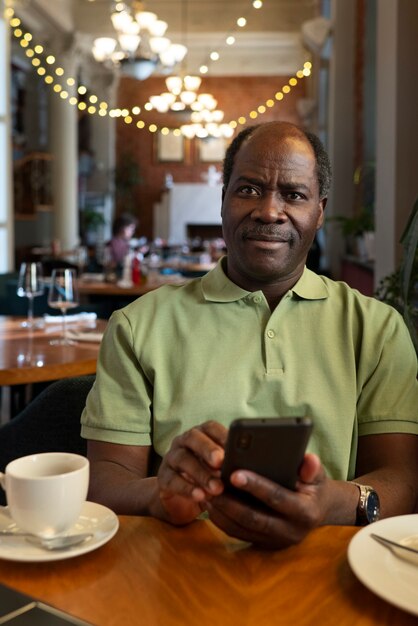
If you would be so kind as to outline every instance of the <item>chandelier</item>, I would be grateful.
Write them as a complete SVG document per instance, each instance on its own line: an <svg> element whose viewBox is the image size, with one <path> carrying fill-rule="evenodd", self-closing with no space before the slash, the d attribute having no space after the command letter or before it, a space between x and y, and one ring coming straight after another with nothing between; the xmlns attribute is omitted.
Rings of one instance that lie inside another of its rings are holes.
<svg viewBox="0 0 418 626"><path fill-rule="evenodd" d="M140 80L145 80L158 68L165 73L171 72L177 63L183 61L188 49L182 44L173 43L165 35L168 24L159 18L156 14L146 10L143 3L133 0L130 4L123 2L113 2L110 18L117 37L101 37L94 40L92 52L94 57L97 61L109 66L121 66L123 72Z"/></svg>
<svg viewBox="0 0 418 626"><path fill-rule="evenodd" d="M167 91L149 98L149 104L144 106L148 110L154 109L160 113L172 112L187 117L191 123L183 124L180 128L183 135L189 138L197 137L204 138L211 136L222 137L231 137L234 131L229 124L221 124L225 113L217 107L217 101L211 93L197 93L202 81L200 77L191 75L179 76L173 75L165 79Z"/></svg>

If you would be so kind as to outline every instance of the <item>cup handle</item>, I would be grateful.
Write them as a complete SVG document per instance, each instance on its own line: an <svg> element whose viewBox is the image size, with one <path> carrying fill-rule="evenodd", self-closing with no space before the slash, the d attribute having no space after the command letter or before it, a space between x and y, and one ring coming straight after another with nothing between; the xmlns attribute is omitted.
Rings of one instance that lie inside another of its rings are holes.
<svg viewBox="0 0 418 626"><path fill-rule="evenodd" d="M5 487L5 474L1 472L0 473L0 484L4 491L6 490Z"/></svg>

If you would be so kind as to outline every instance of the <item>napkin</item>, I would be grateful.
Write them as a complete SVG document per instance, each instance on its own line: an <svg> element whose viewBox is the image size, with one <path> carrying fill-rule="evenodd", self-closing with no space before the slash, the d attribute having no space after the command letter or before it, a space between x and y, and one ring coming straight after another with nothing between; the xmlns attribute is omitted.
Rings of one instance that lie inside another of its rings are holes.
<svg viewBox="0 0 418 626"><path fill-rule="evenodd" d="M66 321L70 323L71 322L89 322L97 320L97 314L93 312L84 312L70 315L66 315ZM45 323L62 323L62 315L51 315L45 314L43 317Z"/></svg>
<svg viewBox="0 0 418 626"><path fill-rule="evenodd" d="M85 273L81 275L81 278L82 282L103 282L104 280L104 274L102 273Z"/></svg>
<svg viewBox="0 0 418 626"><path fill-rule="evenodd" d="M67 332L68 337L76 341L85 342L100 342L103 336L103 333L91 331L78 331L69 329Z"/></svg>

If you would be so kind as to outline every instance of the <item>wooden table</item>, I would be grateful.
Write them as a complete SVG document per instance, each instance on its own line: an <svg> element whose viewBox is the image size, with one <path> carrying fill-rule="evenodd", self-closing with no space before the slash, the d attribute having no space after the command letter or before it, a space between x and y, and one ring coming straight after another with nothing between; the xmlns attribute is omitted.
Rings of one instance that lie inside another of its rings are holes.
<svg viewBox="0 0 418 626"><path fill-rule="evenodd" d="M62 334L62 325L58 316L57 323L46 323L44 327L31 330L21 327L21 323L26 318L0 316L0 385L10 386L55 380L70 377L95 373L100 342L79 342L74 345L50 345L51 339L56 338ZM96 331L101 333L105 329L107 322L103 320L95 320ZM68 323L68 329L73 328L82 331L86 326L86 322L81 323Z"/></svg>
<svg viewBox="0 0 418 626"><path fill-rule="evenodd" d="M207 521L197 521L186 528L175 528L153 519L120 516L120 530L111 541L94 552L68 560L46 563L14 563L0 560L0 582L39 599L59 609L99 626L269 626L273 625L288 626L417 626L417 618L385 602L364 587L351 571L346 557L349 540L359 530L354 527L323 527L313 532L298 546L277 552L258 551L226 536Z"/></svg>
<svg viewBox="0 0 418 626"><path fill-rule="evenodd" d="M115 296L123 298L125 296L134 297L138 297L167 284L185 284L189 279L182 276L162 276L156 280L148 280L138 285L132 285L125 287L118 285L120 284L101 281L81 280L78 281L78 290L81 295L92 296Z"/></svg>

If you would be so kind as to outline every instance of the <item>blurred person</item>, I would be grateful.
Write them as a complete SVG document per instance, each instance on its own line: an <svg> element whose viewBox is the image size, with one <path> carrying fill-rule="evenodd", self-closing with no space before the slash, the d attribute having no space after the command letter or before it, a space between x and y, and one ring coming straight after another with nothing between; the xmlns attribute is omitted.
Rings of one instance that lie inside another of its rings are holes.
<svg viewBox="0 0 418 626"><path fill-rule="evenodd" d="M123 213L115 218L112 227L112 237L107 246L110 256L111 262L118 268L122 268L125 257L130 251L130 243L135 233L135 231L138 225L138 219L130 213Z"/></svg>

